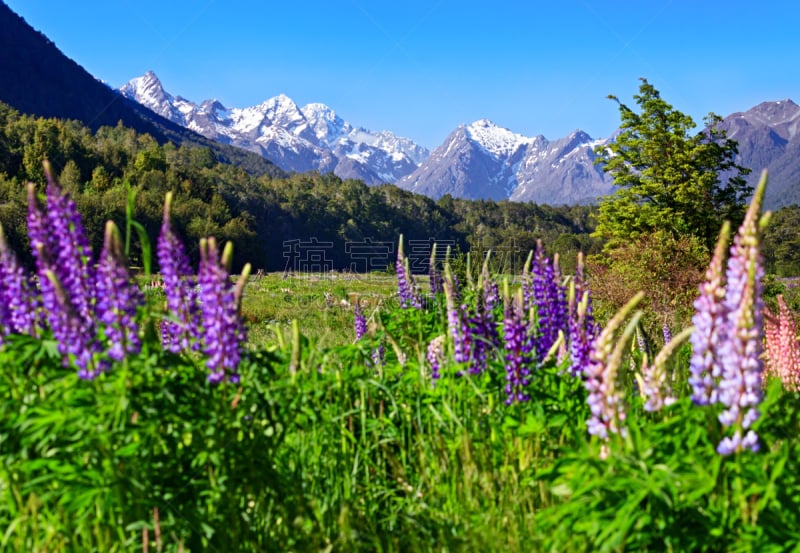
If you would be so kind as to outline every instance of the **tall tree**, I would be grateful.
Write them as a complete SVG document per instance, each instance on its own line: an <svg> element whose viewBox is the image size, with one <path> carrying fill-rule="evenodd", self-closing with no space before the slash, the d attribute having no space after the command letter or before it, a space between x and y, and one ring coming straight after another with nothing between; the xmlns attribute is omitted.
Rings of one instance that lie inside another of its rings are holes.
<svg viewBox="0 0 800 553"><path fill-rule="evenodd" d="M639 108L638 113L612 96L608 97L618 103L621 117L620 133L613 143L596 149L598 163L602 163L604 171L613 175L617 191L602 201L598 211L595 235L607 240L607 248L613 249L643 235L665 231L676 237L693 234L711 249L723 220L729 219L736 225L743 215L746 201L753 190L743 178L751 171L734 163L739 147L719 126L721 118L712 113L705 118L706 128L693 135L695 124L691 117L680 112L662 99L659 92L645 79L641 79L639 94L633 96Z"/></svg>

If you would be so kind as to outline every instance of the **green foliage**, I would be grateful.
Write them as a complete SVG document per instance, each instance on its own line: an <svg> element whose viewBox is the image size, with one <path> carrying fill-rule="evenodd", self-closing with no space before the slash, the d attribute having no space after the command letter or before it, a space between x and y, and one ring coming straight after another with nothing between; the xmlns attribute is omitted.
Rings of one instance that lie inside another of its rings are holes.
<svg viewBox="0 0 800 553"><path fill-rule="evenodd" d="M638 94L633 96L640 109L638 114L614 96L609 97L618 102L621 116L620 132L615 141L596 150L605 171L613 175L617 191L602 202L599 209L596 235L606 239L608 248L617 247L644 234L663 231L677 238L688 234L699 238L708 248L712 248L723 220L730 220L735 228L742 218L746 199L753 192L743 179L751 170L736 165L737 143L726 137L726 132L718 127L721 118L711 113L705 120L707 129L692 135L695 124L692 118L674 109L647 80L643 79Z"/></svg>
<svg viewBox="0 0 800 553"><path fill-rule="evenodd" d="M764 254L766 270L770 273L783 277L793 277L800 276L800 206L791 206L782 208L774 212L767 227L764 232L762 249Z"/></svg>
<svg viewBox="0 0 800 553"><path fill-rule="evenodd" d="M698 294L698 287L710 258L707 250L697 237L688 234L677 238L663 230L642 235L631 241L612 250L605 255L593 256L588 259L588 271L591 276L591 284L595 300L596 311L602 320L608 318L628 301L633 291L644 291L646 296L644 305L646 313L643 323L648 336L660 336L664 323L673 329L689 325L692 312L692 305Z"/></svg>
<svg viewBox="0 0 800 553"><path fill-rule="evenodd" d="M789 436L798 428L798 396L784 392L779 382L771 382L758 430L766 443L764 454L742 453L733 458L722 458L714 451L719 435L708 430L717 427L715 410L695 407L687 397L656 415L637 417L641 423L629 425L631 435L604 460L598 458L598 450L592 446L562 455L542 477L560 500L538 514L536 523L542 537L542 551L796 551L800 546L800 533L791 519L798 508L798 500L791 491L799 484L798 443Z"/></svg>

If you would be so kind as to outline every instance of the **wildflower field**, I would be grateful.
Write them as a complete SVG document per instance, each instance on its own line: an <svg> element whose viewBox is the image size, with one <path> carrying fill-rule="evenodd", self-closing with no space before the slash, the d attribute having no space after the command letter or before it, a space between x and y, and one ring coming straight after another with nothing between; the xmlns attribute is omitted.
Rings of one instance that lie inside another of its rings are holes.
<svg viewBox="0 0 800 553"><path fill-rule="evenodd" d="M800 551L800 397L797 392L800 359L794 318L782 297L766 308L759 245L765 218L761 213L763 178L740 229L724 228L696 300L691 325L648 334L642 324L642 294L631 289L629 304L605 321L595 317L591 281L580 256L574 274L565 274L541 243L520 275L493 275L490 259L431 266L430 275L411 275L400 241L395 276L294 282L271 276L229 277L230 247L203 240L199 268L192 267L170 218L170 196L165 200L163 226L154 252L161 274L134 280L127 269L123 234L109 223L101 252L91 252L75 205L51 178L44 195L29 187L28 231L36 270L25 269L3 239L0 245L0 551L253 551Z"/></svg>

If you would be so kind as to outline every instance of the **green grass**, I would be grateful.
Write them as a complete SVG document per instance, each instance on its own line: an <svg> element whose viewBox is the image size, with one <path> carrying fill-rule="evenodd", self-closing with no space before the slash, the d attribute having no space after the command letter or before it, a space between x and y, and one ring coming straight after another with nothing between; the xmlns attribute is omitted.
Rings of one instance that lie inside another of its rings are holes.
<svg viewBox="0 0 800 553"><path fill-rule="evenodd" d="M355 302L359 301L363 313L369 318L378 308L392 303L396 290L395 276L382 273L363 274L302 274L285 276L281 273L270 273L265 275L252 277L248 280L243 297L242 314L249 327L249 342L255 347L276 341L276 332L290 333L293 321L297 321L301 332L320 348L342 345L354 342L353 316Z"/></svg>

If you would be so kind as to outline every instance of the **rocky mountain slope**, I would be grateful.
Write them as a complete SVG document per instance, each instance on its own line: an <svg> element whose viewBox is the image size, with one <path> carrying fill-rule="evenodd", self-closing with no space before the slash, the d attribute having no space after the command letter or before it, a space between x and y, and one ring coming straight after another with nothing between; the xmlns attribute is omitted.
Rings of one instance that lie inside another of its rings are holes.
<svg viewBox="0 0 800 553"><path fill-rule="evenodd" d="M769 184L766 191L765 204L770 209L786 205L800 204L800 131L800 106L788 100L764 102L746 111L732 114L723 119L722 127L728 131L728 136L738 142L739 150L738 163L753 170L748 180L754 187L763 168L769 169Z"/></svg>

